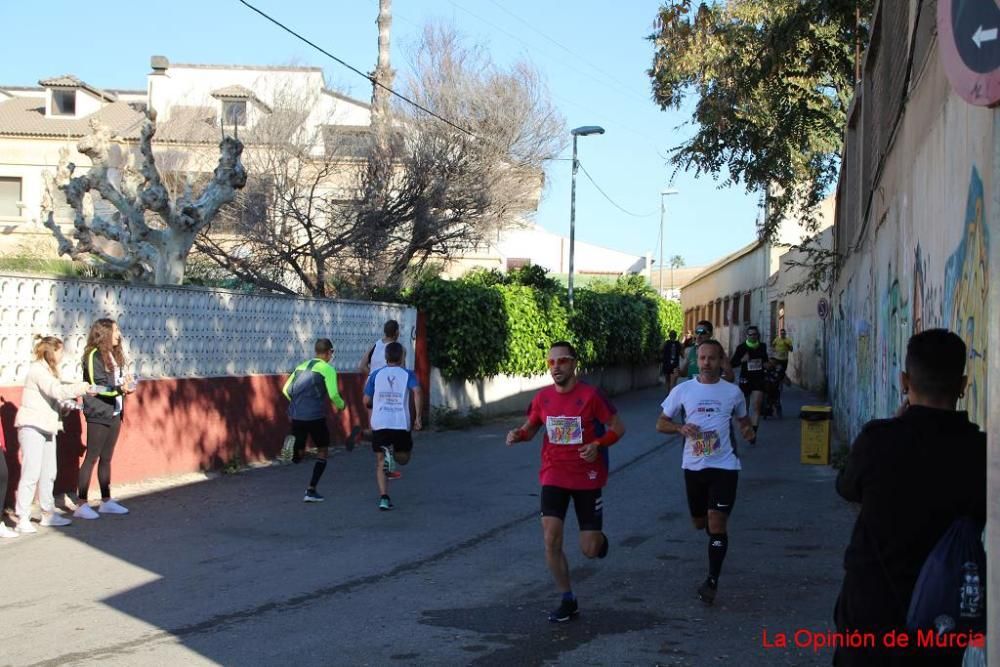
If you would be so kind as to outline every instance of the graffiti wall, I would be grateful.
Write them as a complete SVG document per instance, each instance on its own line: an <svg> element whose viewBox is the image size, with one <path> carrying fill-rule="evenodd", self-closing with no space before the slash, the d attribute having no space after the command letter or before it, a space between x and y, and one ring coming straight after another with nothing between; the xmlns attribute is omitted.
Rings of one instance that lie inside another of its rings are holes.
<svg viewBox="0 0 1000 667"><path fill-rule="evenodd" d="M989 244L997 242L997 229L991 229L987 206L992 174L991 119L989 113L958 103L950 95L940 107L940 115L904 129L874 193L866 227L844 263L832 291L833 316L828 351L828 376L837 429L844 438L852 441L867 420L892 416L903 399L899 377L904 367L907 341L912 334L928 328L945 327L961 335L967 346L968 387L958 407L968 411L970 418L986 431L989 419L987 407L990 273Z"/></svg>

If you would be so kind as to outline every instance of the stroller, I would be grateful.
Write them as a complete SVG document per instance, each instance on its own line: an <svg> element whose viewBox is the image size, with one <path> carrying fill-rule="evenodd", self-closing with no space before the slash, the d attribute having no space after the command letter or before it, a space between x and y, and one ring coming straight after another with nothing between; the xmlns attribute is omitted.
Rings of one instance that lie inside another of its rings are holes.
<svg viewBox="0 0 1000 667"><path fill-rule="evenodd" d="M764 399L761 406L761 416L765 418L775 416L780 419L783 417L783 411L781 403L781 391L782 385L785 379L785 374L782 367L773 363L768 363L765 368L764 381Z"/></svg>

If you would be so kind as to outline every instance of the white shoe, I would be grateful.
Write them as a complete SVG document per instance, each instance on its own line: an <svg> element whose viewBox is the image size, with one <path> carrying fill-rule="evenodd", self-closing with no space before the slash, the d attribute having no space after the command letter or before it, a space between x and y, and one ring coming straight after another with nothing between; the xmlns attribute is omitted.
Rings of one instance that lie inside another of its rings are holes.
<svg viewBox="0 0 1000 667"><path fill-rule="evenodd" d="M77 518L89 520L99 519L100 515L87 503L81 503L74 512L73 516Z"/></svg>
<svg viewBox="0 0 1000 667"><path fill-rule="evenodd" d="M18 532L22 535L28 534L37 533L37 530L31 522L30 518L24 518L19 520L17 528Z"/></svg>
<svg viewBox="0 0 1000 667"><path fill-rule="evenodd" d="M19 537L20 533L15 530L10 528L4 523L0 522L0 538L15 538Z"/></svg>
<svg viewBox="0 0 1000 667"><path fill-rule="evenodd" d="M72 524L72 521L56 513L48 514L44 512L40 522L41 526L56 527L67 526Z"/></svg>
<svg viewBox="0 0 1000 667"><path fill-rule="evenodd" d="M121 515L128 514L129 510L112 499L102 502L98 508L98 512L105 514L114 514Z"/></svg>

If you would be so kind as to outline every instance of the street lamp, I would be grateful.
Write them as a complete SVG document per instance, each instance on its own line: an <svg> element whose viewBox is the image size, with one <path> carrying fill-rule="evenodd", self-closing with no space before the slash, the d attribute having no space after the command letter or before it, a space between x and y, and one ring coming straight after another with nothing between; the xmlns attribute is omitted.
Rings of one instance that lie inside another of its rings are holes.
<svg viewBox="0 0 1000 667"><path fill-rule="evenodd" d="M573 310L574 298L574 292L573 288L575 241L575 203L576 175L578 170L577 149L577 137L595 134L602 134L606 131L601 126L582 126L570 130L573 137L573 146L571 192L570 246L569 255L568 296L570 310Z"/></svg>
<svg viewBox="0 0 1000 667"><path fill-rule="evenodd" d="M660 259L659 282L659 292L661 297L664 297L663 288L663 279L664 257L663 251L664 247L664 228L665 206L665 196L679 194L678 190L671 188L660 192L661 198L660 223Z"/></svg>

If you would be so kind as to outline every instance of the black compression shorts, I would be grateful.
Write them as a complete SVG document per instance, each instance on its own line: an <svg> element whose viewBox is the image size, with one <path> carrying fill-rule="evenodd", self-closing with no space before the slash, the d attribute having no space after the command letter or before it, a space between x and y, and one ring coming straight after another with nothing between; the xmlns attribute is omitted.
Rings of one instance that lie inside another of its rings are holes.
<svg viewBox="0 0 1000 667"><path fill-rule="evenodd" d="M697 518L706 516L709 509L729 515L735 503L739 471L714 468L707 468L700 470L684 470L687 498L691 516Z"/></svg>
<svg viewBox="0 0 1000 667"><path fill-rule="evenodd" d="M577 490L547 485L542 487L541 494L541 516L555 517L564 520L567 513L569 504L572 499L580 531L600 531L603 527L603 502L601 489Z"/></svg>

